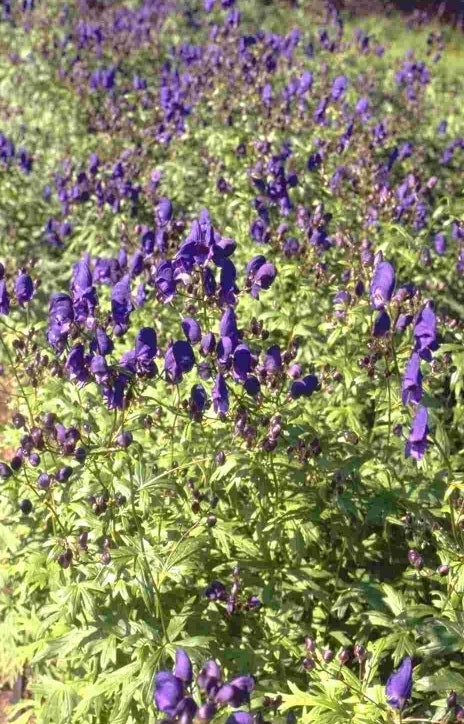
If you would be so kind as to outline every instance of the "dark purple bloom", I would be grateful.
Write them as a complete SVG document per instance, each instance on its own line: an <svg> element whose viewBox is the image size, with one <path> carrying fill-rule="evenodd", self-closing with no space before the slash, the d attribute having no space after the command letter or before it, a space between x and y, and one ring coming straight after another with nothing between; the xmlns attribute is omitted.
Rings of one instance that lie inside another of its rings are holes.
<svg viewBox="0 0 464 724"><path fill-rule="evenodd" d="M68 294L60 293L56 293L50 298L48 331L47 336L49 342L51 346L60 351L64 347L70 327L74 319L74 313L72 301Z"/></svg>
<svg viewBox="0 0 464 724"><path fill-rule="evenodd" d="M164 197L159 200L156 210L156 218L159 225L163 226L169 222L172 217L173 210L171 201L167 198Z"/></svg>
<svg viewBox="0 0 464 724"><path fill-rule="evenodd" d="M15 295L18 302L22 306L31 300L34 293L34 288L32 278L28 275L24 273L20 273L16 281L15 288Z"/></svg>
<svg viewBox="0 0 464 724"><path fill-rule="evenodd" d="M183 373L188 372L193 368L195 361L193 350L189 342L180 340L173 343L168 349L165 356L165 362L164 367L167 378L170 382L177 383L182 379Z"/></svg>
<svg viewBox="0 0 464 724"><path fill-rule="evenodd" d="M446 250L446 238L444 234L442 233L437 233L434 238L434 246L437 254L441 255L445 254Z"/></svg>
<svg viewBox="0 0 464 724"><path fill-rule="evenodd" d="M167 671L161 671L156 674L155 681L155 690L154 695L155 703L158 709L169 716L174 717L176 709L183 696L184 688L183 683L180 678Z"/></svg>
<svg viewBox="0 0 464 724"><path fill-rule="evenodd" d="M126 275L112 288L111 301L112 318L115 324L125 327L127 324L128 318L133 308L131 300L130 285L130 275Z"/></svg>
<svg viewBox="0 0 464 724"><path fill-rule="evenodd" d="M207 332L202 338L200 344L200 349L201 353L205 356L214 352L216 345L215 335L211 332Z"/></svg>
<svg viewBox="0 0 464 724"><path fill-rule="evenodd" d="M113 342L102 327L98 327L95 331L95 336L90 345L91 352L96 352L100 355L105 356L113 351L114 346Z"/></svg>
<svg viewBox="0 0 464 724"><path fill-rule="evenodd" d="M416 412L413 421L409 437L405 447L405 456L419 460L424 457L427 446L427 436L429 431L428 424L428 410L424 407L419 407Z"/></svg>
<svg viewBox="0 0 464 724"><path fill-rule="evenodd" d="M392 296L395 285L395 272L390 262L380 261L375 268L370 287L370 297L372 306L376 309L382 309L388 301L389 302Z"/></svg>
<svg viewBox="0 0 464 724"><path fill-rule="evenodd" d="M212 392L212 399L215 412L223 413L227 413L229 406L229 399L228 390L223 374L218 374L215 381Z"/></svg>
<svg viewBox="0 0 464 724"><path fill-rule="evenodd" d="M420 369L420 358L417 353L413 353L408 362L402 382L402 398L403 404L414 403L419 403L422 397L422 375Z"/></svg>
<svg viewBox="0 0 464 724"><path fill-rule="evenodd" d="M412 661L411 657L407 656L403 660L398 669L390 675L385 688L385 694L389 705L396 709L401 710L404 708L406 702L410 699L412 691Z"/></svg>
<svg viewBox="0 0 464 724"><path fill-rule="evenodd" d="M348 86L348 79L344 76L338 76L334 81L332 87L331 96L332 94L332 99L336 101L340 99L345 92Z"/></svg>
<svg viewBox="0 0 464 724"><path fill-rule="evenodd" d="M228 307L221 318L219 331L221 337L228 337L236 342L237 342L239 338L239 334L237 326L236 315L232 307Z"/></svg>
<svg viewBox="0 0 464 724"><path fill-rule="evenodd" d="M192 684L193 676L192 664L188 654L184 651L186 650L178 648L180 649L176 649L175 656L175 665L174 672L175 676L182 680L182 681L188 685Z"/></svg>
<svg viewBox="0 0 464 724"><path fill-rule="evenodd" d="M272 345L266 352L264 356L263 365L264 368L268 374L276 374L281 371L282 367L282 360L281 353L280 349L278 345Z"/></svg>
<svg viewBox="0 0 464 724"><path fill-rule="evenodd" d="M414 330L415 345L414 350L418 352L421 358L431 362L432 356L432 352L438 349L437 333L436 326L436 317L431 301L426 303L415 319Z"/></svg>
<svg viewBox="0 0 464 724"><path fill-rule="evenodd" d="M75 381L81 385L87 381L89 376L87 363L88 361L84 352L84 348L83 344L78 344L73 346L69 354L64 367L67 369L70 379Z"/></svg>
<svg viewBox="0 0 464 724"><path fill-rule="evenodd" d="M201 329L199 323L195 319L191 318L184 318L182 322L182 328L187 339L191 344L195 344L201 341Z"/></svg>
<svg viewBox="0 0 464 724"><path fill-rule="evenodd" d="M252 375L245 380L244 384L244 388L247 393L251 396L255 396L259 393L261 388L260 383L257 377Z"/></svg>
<svg viewBox="0 0 464 724"><path fill-rule="evenodd" d="M233 369L236 377L241 380L245 380L252 366L252 358L251 353L247 345L243 344L239 344L235 349L233 355Z"/></svg>
<svg viewBox="0 0 464 724"><path fill-rule="evenodd" d="M390 331L391 321L388 313L384 310L379 311L374 320L373 331L373 337L383 337Z"/></svg>
<svg viewBox="0 0 464 724"><path fill-rule="evenodd" d="M8 315L10 310L10 301L8 293L6 288L6 284L3 278L0 282L0 314Z"/></svg>
<svg viewBox="0 0 464 724"><path fill-rule="evenodd" d="M226 720L225 724L253 724L254 720L252 714L247 711L236 711L232 712Z"/></svg>
<svg viewBox="0 0 464 724"><path fill-rule="evenodd" d="M204 592L204 594L208 599L213 600L224 600L226 593L226 589L223 583L217 580L213 580L207 587ZM220 670L219 673L215 678L220 678ZM213 664L218 668L214 661Z"/></svg>
<svg viewBox="0 0 464 724"><path fill-rule="evenodd" d="M204 411L207 403L207 395L204 387L201 384L197 384L192 387L190 395L190 401L191 411L200 414Z"/></svg>
<svg viewBox="0 0 464 724"><path fill-rule="evenodd" d="M164 301L167 302L171 301L174 296L176 289L176 283L174 275L174 269L171 261L163 261L158 266L155 273L155 283L157 288L163 297Z"/></svg>
<svg viewBox="0 0 464 724"><path fill-rule="evenodd" d="M313 375L306 375L303 379L295 380L292 384L290 389L290 393L293 399L297 399L301 397L310 397L314 391L318 388L319 382L317 376Z"/></svg>

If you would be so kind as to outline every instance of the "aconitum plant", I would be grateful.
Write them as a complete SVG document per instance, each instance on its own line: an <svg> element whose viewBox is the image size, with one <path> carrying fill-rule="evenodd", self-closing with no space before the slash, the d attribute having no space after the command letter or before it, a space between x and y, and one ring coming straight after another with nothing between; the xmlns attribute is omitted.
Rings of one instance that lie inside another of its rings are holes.
<svg viewBox="0 0 464 724"><path fill-rule="evenodd" d="M464 499L462 492L464 208L459 178L464 131L458 101L463 91L459 33L421 14L355 21L332 3L249 3L245 0L184 3L169 0L1 3L0 212L0 614L0 683L21 695L8 714L48 724L199 724L378 723L463 720L461 608Z"/></svg>

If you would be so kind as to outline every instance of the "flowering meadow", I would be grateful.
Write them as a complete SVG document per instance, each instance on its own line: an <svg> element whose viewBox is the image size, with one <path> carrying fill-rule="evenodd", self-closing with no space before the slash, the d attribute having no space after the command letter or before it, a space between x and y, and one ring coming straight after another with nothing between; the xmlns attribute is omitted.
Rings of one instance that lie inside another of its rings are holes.
<svg viewBox="0 0 464 724"><path fill-rule="evenodd" d="M17 724L347 724L464 721L464 38L423 13L356 18L319 1L204 0L0 0L0 684L21 689L8 714Z"/></svg>

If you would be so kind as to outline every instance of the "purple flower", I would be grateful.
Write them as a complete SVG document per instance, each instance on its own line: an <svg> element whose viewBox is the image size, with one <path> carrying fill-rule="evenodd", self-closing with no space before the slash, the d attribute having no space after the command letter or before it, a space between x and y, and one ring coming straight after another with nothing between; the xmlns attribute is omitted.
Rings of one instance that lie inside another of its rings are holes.
<svg viewBox="0 0 464 724"><path fill-rule="evenodd" d="M226 588L223 583L217 580L213 580L207 587L204 592L204 594L208 599L213 601L218 599L223 601L226 596ZM220 678L220 672L216 678ZM217 666L215 662L211 662Z"/></svg>
<svg viewBox="0 0 464 724"><path fill-rule="evenodd" d="M413 421L409 437L405 447L405 456L419 460L424 457L427 446L427 436L429 431L428 424L428 410L424 407L419 407L416 412Z"/></svg>
<svg viewBox="0 0 464 724"><path fill-rule="evenodd" d="M221 318L219 331L221 337L227 337L237 343L240 335L238 330L237 325L236 315L232 307L228 307Z"/></svg>
<svg viewBox="0 0 464 724"><path fill-rule="evenodd" d="M438 349L437 333L436 328L436 318L432 302L427 302L417 316L414 325L414 331L415 345L414 350L418 352L421 358L428 361L432 360L432 352Z"/></svg>
<svg viewBox="0 0 464 724"><path fill-rule="evenodd" d="M214 352L216 345L215 335L211 332L207 332L202 338L200 344L200 349L201 353L205 356Z"/></svg>
<svg viewBox="0 0 464 724"><path fill-rule="evenodd" d="M113 342L102 327L98 327L95 331L95 336L90 345L91 352L96 352L100 355L105 356L113 351L114 346Z"/></svg>
<svg viewBox="0 0 464 724"><path fill-rule="evenodd" d="M20 273L16 281L15 288L15 295L18 302L21 306L28 302L32 299L34 292L34 288L32 278L28 275L24 273Z"/></svg>
<svg viewBox="0 0 464 724"><path fill-rule="evenodd" d="M245 380L249 371L251 370L252 364L252 355L247 345L243 344L239 344L235 349L233 355L233 368L235 376L240 380Z"/></svg>
<svg viewBox="0 0 464 724"><path fill-rule="evenodd" d="M442 233L437 233L434 238L434 246L437 254L441 255L445 254L446 250L446 238L444 234Z"/></svg>
<svg viewBox="0 0 464 724"><path fill-rule="evenodd" d="M261 391L260 383L257 377L252 375L245 380L244 384L244 388L247 393L251 396L256 396Z"/></svg>
<svg viewBox="0 0 464 724"><path fill-rule="evenodd" d="M201 331L200 325L195 319L191 318L185 318L182 322L182 328L187 339L191 344L195 344L200 342L202 336Z"/></svg>
<svg viewBox="0 0 464 724"><path fill-rule="evenodd" d="M414 403L419 403L422 397L422 375L420 369L420 358L417 353L413 353L408 361L402 383L402 398L403 404Z"/></svg>
<svg viewBox="0 0 464 724"><path fill-rule="evenodd" d="M66 341L70 327L74 319L74 313L72 301L68 294L60 293L56 293L50 299L48 327L47 337L50 345L58 351L62 350Z"/></svg>
<svg viewBox="0 0 464 724"><path fill-rule="evenodd" d="M297 399L301 397L310 397L317 388L319 384L317 376L313 375L306 375L303 379L295 380L292 384L290 390L291 397L294 399Z"/></svg>
<svg viewBox="0 0 464 724"><path fill-rule="evenodd" d="M395 272L391 264L388 262L380 261L375 268L370 287L370 296L372 306L376 309L383 309L386 303L389 302L392 296L395 285Z"/></svg>
<svg viewBox="0 0 464 724"><path fill-rule="evenodd" d="M340 99L345 92L348 86L348 79L344 76L338 76L334 81L332 87L331 96L332 94L332 99L336 101Z"/></svg>
<svg viewBox="0 0 464 724"><path fill-rule="evenodd" d="M215 412L226 414L229 408L229 399L228 390L223 374L218 374L215 381L212 392L212 399Z"/></svg>
<svg viewBox="0 0 464 724"><path fill-rule="evenodd" d="M155 282L156 286L163 298L164 302L169 302L173 299L176 289L176 281L174 275L174 268L171 261L163 261L158 266L155 273Z"/></svg>
<svg viewBox="0 0 464 724"><path fill-rule="evenodd" d="M176 383L182 379L183 373L188 372L193 368L195 361L193 350L188 341L179 340L173 343L168 349L165 356L165 362L164 367L168 381Z"/></svg>
<svg viewBox="0 0 464 724"><path fill-rule="evenodd" d="M265 290L269 288L273 282L277 274L277 271L274 265L266 261L264 256L257 256L248 263L247 268L248 282L251 283L251 288L250 293L254 298L258 298L260 290Z"/></svg>
<svg viewBox="0 0 464 724"><path fill-rule="evenodd" d="M181 680L188 685L192 684L193 676L192 664L188 654L184 651L186 650L178 648L180 649L176 649L175 656L175 665L174 672L175 676Z"/></svg>
<svg viewBox="0 0 464 724"><path fill-rule="evenodd" d="M128 318L133 308L131 301L130 286L130 276L127 274L113 287L111 297L111 305L112 317L115 324L124 327L127 325Z"/></svg>
<svg viewBox="0 0 464 724"><path fill-rule="evenodd" d="M263 366L267 373L272 375L277 373L281 371L282 367L282 359L280 349L278 345L273 345L269 348L268 348L264 356Z"/></svg>
<svg viewBox="0 0 464 724"><path fill-rule="evenodd" d="M201 414L204 410L206 406L207 402L207 395L204 387L200 384L197 384L192 387L190 395L190 407L191 411L197 414Z"/></svg>
<svg viewBox="0 0 464 724"><path fill-rule="evenodd" d="M156 219L160 227L167 224L172 217L173 210L171 201L167 198L164 197L159 200L156 210Z"/></svg>
<svg viewBox="0 0 464 724"><path fill-rule="evenodd" d="M403 709L408 699L410 699L412 690L412 660L410 656L405 657L397 670L391 674L386 684L385 691L388 704L394 708L399 710Z"/></svg>
<svg viewBox="0 0 464 724"><path fill-rule="evenodd" d="M83 344L76 344L71 350L66 361L65 366L69 374L70 379L76 381L81 387L88 379L87 359L84 353L84 348Z"/></svg>
<svg viewBox="0 0 464 724"><path fill-rule="evenodd" d="M155 703L158 709L169 716L174 717L177 707L183 696L184 687L181 679L169 672L165 671L161 671L156 674L155 681L155 690L154 695Z"/></svg>
<svg viewBox="0 0 464 724"><path fill-rule="evenodd" d="M8 293L6 288L6 284L3 278L0 282L0 314L8 315L10 310L10 301Z"/></svg>
<svg viewBox="0 0 464 724"><path fill-rule="evenodd" d="M390 318L387 312L384 309L383 311L379 311L375 318L372 332L374 337L382 337L386 335L390 330L391 322Z"/></svg>
<svg viewBox="0 0 464 724"><path fill-rule="evenodd" d="M236 711L232 712L226 720L225 724L253 724L254 720L252 714L246 711Z"/></svg>

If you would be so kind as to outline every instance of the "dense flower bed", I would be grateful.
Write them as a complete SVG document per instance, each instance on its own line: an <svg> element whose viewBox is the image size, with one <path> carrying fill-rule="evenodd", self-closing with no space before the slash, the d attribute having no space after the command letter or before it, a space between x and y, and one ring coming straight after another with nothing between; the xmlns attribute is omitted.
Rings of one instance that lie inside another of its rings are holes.
<svg viewBox="0 0 464 724"><path fill-rule="evenodd" d="M11 404L8 421L1 426L0 589L0 671L4 682L24 673L32 696L16 705L23 719L54 723L226 722L230 724L452 721L464 719L463 616L464 472L462 468L464 273L462 70L459 37L418 15L408 21L378 18L353 27L334 6L225 0L184 3L178 0L3 2L0 26L0 380Z"/></svg>

